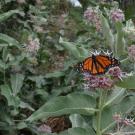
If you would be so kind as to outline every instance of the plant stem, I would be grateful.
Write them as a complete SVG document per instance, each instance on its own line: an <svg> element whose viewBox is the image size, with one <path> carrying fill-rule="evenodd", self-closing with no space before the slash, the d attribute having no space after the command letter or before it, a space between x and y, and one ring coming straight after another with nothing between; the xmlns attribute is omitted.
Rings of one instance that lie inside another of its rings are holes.
<svg viewBox="0 0 135 135"><path fill-rule="evenodd" d="M101 119L102 109L102 105L103 93L102 92L104 91L100 90L100 94L98 106L99 111L97 113L97 134L95 135L102 135L101 126Z"/></svg>

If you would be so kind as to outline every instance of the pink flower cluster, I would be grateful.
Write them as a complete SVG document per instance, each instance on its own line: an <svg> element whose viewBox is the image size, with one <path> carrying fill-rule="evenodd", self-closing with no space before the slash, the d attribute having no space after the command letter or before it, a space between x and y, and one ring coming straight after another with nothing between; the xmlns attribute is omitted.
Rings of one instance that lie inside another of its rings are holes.
<svg viewBox="0 0 135 135"><path fill-rule="evenodd" d="M84 13L84 17L88 23L92 23L93 26L95 26L97 31L100 31L101 29L101 23L100 19L99 12L97 9L90 7L88 8L87 9Z"/></svg>
<svg viewBox="0 0 135 135"><path fill-rule="evenodd" d="M125 17L123 11L120 9L114 9L112 10L111 11L111 18L113 22L121 22L125 20Z"/></svg>
<svg viewBox="0 0 135 135"><path fill-rule="evenodd" d="M130 45L132 46L128 47L128 54L131 60L135 61L135 45Z"/></svg>
<svg viewBox="0 0 135 135"><path fill-rule="evenodd" d="M84 84L85 88L98 88L107 89L112 88L114 84L117 79L121 79L123 74L121 70L117 65L116 67L114 67L110 68L110 69L107 74L107 76L98 76L92 75L86 72L82 75L84 75L84 79L86 83Z"/></svg>
<svg viewBox="0 0 135 135"><path fill-rule="evenodd" d="M30 37L29 37L27 46L26 47L26 51L32 54L36 54L39 49L40 49L40 45L39 40L38 38L33 39Z"/></svg>
<svg viewBox="0 0 135 135"><path fill-rule="evenodd" d="M88 85L84 85L88 87L86 88L107 88L110 87L108 88L112 87L113 83L111 79L108 78L103 76L101 77L91 75L87 76L89 75L85 75L88 73L84 73L84 80L86 80L86 84Z"/></svg>
<svg viewBox="0 0 135 135"><path fill-rule="evenodd" d="M47 126L49 125L43 124L39 126L38 129L39 132L47 133L51 133L52 132L51 127Z"/></svg>
<svg viewBox="0 0 135 135"><path fill-rule="evenodd" d="M135 124L134 120L125 118L122 118L120 114L116 114L113 116L113 120L117 122L115 123L117 123L127 126L131 126Z"/></svg>
<svg viewBox="0 0 135 135"><path fill-rule="evenodd" d="M114 78L116 78L121 79L123 75L122 71L121 70L118 66L114 67L113 67L109 69L108 74L112 76Z"/></svg>

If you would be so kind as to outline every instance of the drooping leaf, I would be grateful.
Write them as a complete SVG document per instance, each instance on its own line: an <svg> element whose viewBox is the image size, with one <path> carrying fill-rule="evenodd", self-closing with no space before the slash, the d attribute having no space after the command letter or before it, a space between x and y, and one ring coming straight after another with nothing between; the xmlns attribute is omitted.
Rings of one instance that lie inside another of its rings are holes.
<svg viewBox="0 0 135 135"><path fill-rule="evenodd" d="M30 116L27 120L27 121L31 122L35 120L42 119L44 118L45 119L51 116L60 116L60 115L76 113L87 115L91 115L96 111L98 111L95 108L95 101L96 103L95 99L92 99L94 98L88 95L80 94L70 94L67 96L63 96L57 97L51 100L46 103Z"/></svg>

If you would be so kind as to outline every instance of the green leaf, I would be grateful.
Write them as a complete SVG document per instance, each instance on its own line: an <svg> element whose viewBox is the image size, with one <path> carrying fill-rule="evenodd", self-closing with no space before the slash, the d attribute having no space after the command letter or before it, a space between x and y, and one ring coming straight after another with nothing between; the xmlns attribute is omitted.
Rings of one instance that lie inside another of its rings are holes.
<svg viewBox="0 0 135 135"><path fill-rule="evenodd" d="M44 101L48 100L49 97L50 99L50 96L48 92L46 91L44 90L46 89L39 89L39 88L35 90L35 95L37 95L41 98L39 99ZM53 93L53 92L52 91L52 93ZM56 96L55 95L55 97L56 97Z"/></svg>
<svg viewBox="0 0 135 135"><path fill-rule="evenodd" d="M88 57L90 53L89 53L88 49L86 49L83 47L78 47L78 50L82 58L82 60L87 57Z"/></svg>
<svg viewBox="0 0 135 135"><path fill-rule="evenodd" d="M95 135L91 133L84 129L80 127L76 127L78 128L72 128L67 130L67 131L60 133L60 135Z"/></svg>
<svg viewBox="0 0 135 135"><path fill-rule="evenodd" d="M127 77L122 79L124 80L117 82L117 86L124 88L131 89L135 89L135 76L131 76Z"/></svg>
<svg viewBox="0 0 135 135"><path fill-rule="evenodd" d="M19 131L20 130L26 128L27 128L27 124L25 122L21 122L17 124L16 127Z"/></svg>
<svg viewBox="0 0 135 135"><path fill-rule="evenodd" d="M101 16L101 20L102 30L104 37L106 40L106 44L107 48L109 45L113 52L114 52L114 37L111 30L108 22L106 18L102 15Z"/></svg>
<svg viewBox="0 0 135 135"><path fill-rule="evenodd" d="M135 101L135 96L131 96L123 98L123 100L117 104L104 108L103 113L102 111L101 124L101 128L103 133L104 133L114 126L115 124L114 119L113 121L113 117L115 114L119 114L123 115L127 113L129 113L133 110ZM94 119L94 124L96 121L96 119ZM94 126L95 128L95 125Z"/></svg>
<svg viewBox="0 0 135 135"><path fill-rule="evenodd" d="M77 59L81 60L80 59L81 55L80 54L79 49L78 51L77 46L70 42L63 41L63 40L60 36L60 40L59 41L62 46L73 56Z"/></svg>
<svg viewBox="0 0 135 135"><path fill-rule="evenodd" d="M26 120L31 122L35 120L42 119L44 118L45 119L51 116L60 116L60 115L76 113L87 115L91 115L96 111L98 110L94 109L96 105L95 106L96 102L94 98L88 95L80 94L70 94L67 96L63 96L57 97L51 100L46 103L30 116L30 117Z"/></svg>
<svg viewBox="0 0 135 135"><path fill-rule="evenodd" d="M2 60L5 62L7 62L9 58L8 59L9 55L9 52L7 47L4 47L3 49L2 56Z"/></svg>
<svg viewBox="0 0 135 135"><path fill-rule="evenodd" d="M73 114L71 115L70 116L70 120L72 124L72 126L73 128L78 127L83 128L88 131L91 135L94 135L95 133L91 127L90 128L90 124L89 126L88 124L83 117L79 114Z"/></svg>
<svg viewBox="0 0 135 135"><path fill-rule="evenodd" d="M8 43L9 46L13 46L14 44L16 47L19 43L17 40L5 34L0 33L0 41L4 43Z"/></svg>
<svg viewBox="0 0 135 135"><path fill-rule="evenodd" d="M17 95L19 93L22 86L23 85L24 75L20 74L13 74L15 75L12 74L10 79L11 83L11 87L14 95Z"/></svg>
<svg viewBox="0 0 135 135"><path fill-rule="evenodd" d="M115 49L117 56L125 55L123 54L126 52L125 49L126 43L125 42L123 28L123 24L120 22L118 22L116 23L115 24L117 32L116 35L116 40L114 41L116 41L115 45Z"/></svg>
<svg viewBox="0 0 135 135"><path fill-rule="evenodd" d="M81 115L79 114L71 114L70 116L70 120L72 124L72 127L79 127L88 128L89 126L85 121Z"/></svg>
<svg viewBox="0 0 135 135"><path fill-rule="evenodd" d="M46 74L45 77L46 78L57 78L61 77L65 75L65 73L60 71L54 71L56 72Z"/></svg>
<svg viewBox="0 0 135 135"><path fill-rule="evenodd" d="M9 45L5 43L0 43L0 47L7 47Z"/></svg>
<svg viewBox="0 0 135 135"><path fill-rule="evenodd" d="M61 87L63 86L58 87L54 87L56 88L52 89L52 91L51 98L52 96L55 97L63 93L67 93L72 91L72 86L70 85L70 86Z"/></svg>
<svg viewBox="0 0 135 135"><path fill-rule="evenodd" d="M120 88L116 88L112 91L111 95L108 96L108 100L106 102L103 107L107 107L112 105L113 104L117 104L117 101L123 100L121 99L124 98L125 94L124 96L125 90L126 89Z"/></svg>
<svg viewBox="0 0 135 135"><path fill-rule="evenodd" d="M8 68L9 67L8 64L7 64L1 60L0 61L0 68L4 70Z"/></svg>
<svg viewBox="0 0 135 135"><path fill-rule="evenodd" d="M19 104L20 108L26 108L32 111L34 111L36 110L29 105L29 104L22 101L20 101L20 106Z"/></svg>
<svg viewBox="0 0 135 135"><path fill-rule="evenodd" d="M8 101L8 105L11 106L17 107L19 105L20 101L20 100L17 96L13 96L12 92L9 86L7 85L2 85L0 86L1 90L1 94L6 97L7 101Z"/></svg>
<svg viewBox="0 0 135 135"><path fill-rule="evenodd" d="M0 22L7 20L8 18L15 14L16 14L24 15L24 13L18 10L10 10L10 11L0 14Z"/></svg>
<svg viewBox="0 0 135 135"><path fill-rule="evenodd" d="M36 82L36 86L39 88L43 87L41 86L45 84L44 76L39 75L37 76L31 76L27 78L35 82Z"/></svg>
<svg viewBox="0 0 135 135"><path fill-rule="evenodd" d="M135 100L135 96L131 97L133 96L130 97L126 97L118 104L109 108L106 108L103 113L101 123L102 121L101 125L102 125L103 132L107 131L107 130L113 126L114 126L115 122L114 124L113 115L117 114L115 113L123 115L125 115L123 114L130 113L132 110L133 112Z"/></svg>
<svg viewBox="0 0 135 135"><path fill-rule="evenodd" d="M52 133L44 133L40 135L96 135L80 127L75 127L77 128L71 128L63 132L58 133L60 134Z"/></svg>

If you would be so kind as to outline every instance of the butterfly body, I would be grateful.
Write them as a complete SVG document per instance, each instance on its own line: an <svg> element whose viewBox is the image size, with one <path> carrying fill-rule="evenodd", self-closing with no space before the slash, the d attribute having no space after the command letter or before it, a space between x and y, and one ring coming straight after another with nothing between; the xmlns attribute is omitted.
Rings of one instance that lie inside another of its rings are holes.
<svg viewBox="0 0 135 135"><path fill-rule="evenodd" d="M119 65L119 61L115 58L112 57L112 56L104 54L96 54L98 55L92 54L92 56L85 59L83 62L79 63L78 68L79 66L79 71L84 72L88 72L92 75L96 75L105 74L108 70L108 69L112 67L117 66Z"/></svg>

